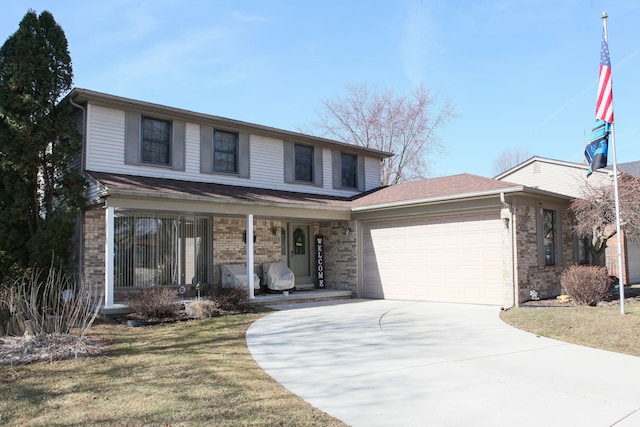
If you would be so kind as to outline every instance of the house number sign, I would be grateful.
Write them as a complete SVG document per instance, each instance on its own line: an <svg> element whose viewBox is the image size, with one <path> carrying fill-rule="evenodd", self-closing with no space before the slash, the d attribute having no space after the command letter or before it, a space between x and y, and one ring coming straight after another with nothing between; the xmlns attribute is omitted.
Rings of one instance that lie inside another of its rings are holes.
<svg viewBox="0 0 640 427"><path fill-rule="evenodd" d="M324 265L324 237L321 235L315 235L316 247L316 275L317 279L316 286L318 288L325 288Z"/></svg>

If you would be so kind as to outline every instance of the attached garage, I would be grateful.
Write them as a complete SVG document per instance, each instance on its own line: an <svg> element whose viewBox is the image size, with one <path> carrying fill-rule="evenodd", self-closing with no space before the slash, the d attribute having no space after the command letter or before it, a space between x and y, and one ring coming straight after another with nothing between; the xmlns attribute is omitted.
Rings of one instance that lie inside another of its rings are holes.
<svg viewBox="0 0 640 427"><path fill-rule="evenodd" d="M563 270L574 262L572 237L564 231L571 229L571 216L565 214L571 198L541 190L466 174L392 185L352 201L352 220L357 222L358 242L358 295L368 298L465 303L512 306L538 295L542 298L558 296L560 289L559 279ZM544 216L545 211L553 214Z"/></svg>
<svg viewBox="0 0 640 427"><path fill-rule="evenodd" d="M451 215L444 215L384 221L363 222L362 273L362 295L366 298L377 298L489 304L503 305L504 296L503 257L502 240L505 230L500 214L500 209L487 212Z"/></svg>

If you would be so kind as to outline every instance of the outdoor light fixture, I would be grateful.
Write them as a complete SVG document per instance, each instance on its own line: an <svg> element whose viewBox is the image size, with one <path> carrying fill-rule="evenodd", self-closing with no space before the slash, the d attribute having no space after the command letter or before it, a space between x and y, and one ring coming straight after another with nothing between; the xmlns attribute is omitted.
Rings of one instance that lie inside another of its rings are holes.
<svg viewBox="0 0 640 427"><path fill-rule="evenodd" d="M244 230L242 238L244 243L246 244L247 240L247 232L245 231ZM256 235L254 231L253 236L253 241L255 244L256 240Z"/></svg>

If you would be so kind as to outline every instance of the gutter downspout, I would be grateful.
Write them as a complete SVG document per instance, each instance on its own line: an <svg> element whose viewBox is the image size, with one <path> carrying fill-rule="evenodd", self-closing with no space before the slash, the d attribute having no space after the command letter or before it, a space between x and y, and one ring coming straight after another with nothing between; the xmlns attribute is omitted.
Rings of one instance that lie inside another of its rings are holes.
<svg viewBox="0 0 640 427"><path fill-rule="evenodd" d="M82 136L81 153L80 172L84 174L85 166L85 156L86 134L86 108L81 105L76 103L72 98L68 98L71 105L81 110L82 112L82 133L81 131Z"/></svg>
<svg viewBox="0 0 640 427"><path fill-rule="evenodd" d="M86 135L86 108L79 104L77 104L70 96L69 100L70 104L82 111L82 127L81 136L82 140L81 147L80 172L84 176L85 166L85 157ZM84 215L80 214L81 240L78 249L78 269L80 277L80 283L84 282L84 234L85 228Z"/></svg>
<svg viewBox="0 0 640 427"><path fill-rule="evenodd" d="M512 209L512 205L508 204L505 199L505 193L500 191L500 201L502 205L501 214L501 218L504 222L509 234L509 241L510 263L511 263L510 270L510 277L512 292L511 306L509 308L516 306L516 295L517 289L515 277L516 277L515 270L515 247L514 240L515 236L514 229L514 217Z"/></svg>

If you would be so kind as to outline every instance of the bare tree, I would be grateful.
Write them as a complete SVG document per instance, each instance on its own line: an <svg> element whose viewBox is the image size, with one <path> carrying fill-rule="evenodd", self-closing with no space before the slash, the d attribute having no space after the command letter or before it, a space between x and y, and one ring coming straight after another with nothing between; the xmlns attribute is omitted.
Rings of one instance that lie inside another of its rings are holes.
<svg viewBox="0 0 640 427"><path fill-rule="evenodd" d="M430 175L429 158L442 148L442 143L437 133L444 128L455 115L453 104L448 100L437 106L437 99L421 84L409 94L397 95L390 88L382 92L370 88L365 84L349 84L347 88L347 94L344 98L340 97L324 100L321 109L318 113L318 120L311 124L323 136L347 143L388 152L392 152L394 156L383 161L381 182L383 186L420 179Z"/></svg>
<svg viewBox="0 0 640 427"><path fill-rule="evenodd" d="M508 170L517 165L530 158L531 156L529 152L526 148L511 148L503 151L494 161L492 165L492 174L496 176Z"/></svg>
<svg viewBox="0 0 640 427"><path fill-rule="evenodd" d="M609 185L593 185L586 181L582 189L583 197L572 201L570 208L576 218L576 224L573 228L576 235L582 238L591 238L592 252L598 259L602 259L608 240L616 235L615 195L613 182ZM619 172L618 182L621 229L626 233L640 232L640 177Z"/></svg>

